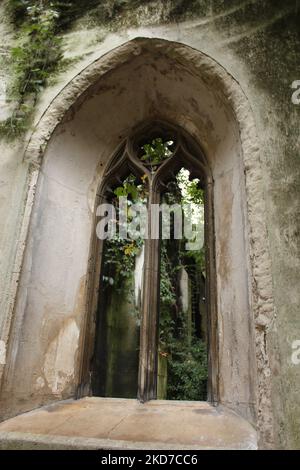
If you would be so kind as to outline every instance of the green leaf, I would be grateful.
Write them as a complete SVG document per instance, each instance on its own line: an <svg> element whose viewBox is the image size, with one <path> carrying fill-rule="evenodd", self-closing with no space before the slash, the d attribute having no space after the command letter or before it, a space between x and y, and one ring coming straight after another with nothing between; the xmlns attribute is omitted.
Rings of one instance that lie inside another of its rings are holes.
<svg viewBox="0 0 300 470"><path fill-rule="evenodd" d="M123 187L119 187L114 190L114 194L118 197L125 196L127 195L125 189Z"/></svg>

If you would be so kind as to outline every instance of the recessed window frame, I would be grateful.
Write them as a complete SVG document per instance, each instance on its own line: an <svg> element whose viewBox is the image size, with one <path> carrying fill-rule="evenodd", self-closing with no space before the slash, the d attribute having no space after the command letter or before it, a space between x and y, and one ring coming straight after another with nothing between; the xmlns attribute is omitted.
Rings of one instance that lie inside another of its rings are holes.
<svg viewBox="0 0 300 470"><path fill-rule="evenodd" d="M163 187L170 175L183 167L189 170L192 178L199 178L203 186L205 196L204 201L204 234L206 269L206 299L208 342L207 346L208 354L208 377L207 400L216 405L219 400L219 387L218 332L216 298L215 237L213 207L213 180L211 172L203 151L198 143L188 134L178 126L159 120L152 120L139 126L125 139L120 144L109 160L99 183L95 207L107 201L107 193L113 187L119 184L130 172L138 177L148 174L149 194L148 204L160 204ZM157 361L158 347L160 244L160 239L151 239L151 233L145 241L145 251L143 285L143 300L141 320L139 369L138 384L138 399L143 402L157 398ZM77 398L92 394L93 357L96 337L96 329L99 324L98 317L98 307L101 294L100 279L102 269L104 248L104 240L97 239L96 232L97 217L95 212L94 219L94 232L92 238L89 261L87 306L88 316L85 326L83 336L84 340L82 360L80 366L80 379L77 394ZM164 135L167 140L174 135L175 146L172 156L164 161L153 175L141 161L138 155L141 142L145 142L158 135ZM151 209L148 213L149 221L148 226L151 231Z"/></svg>

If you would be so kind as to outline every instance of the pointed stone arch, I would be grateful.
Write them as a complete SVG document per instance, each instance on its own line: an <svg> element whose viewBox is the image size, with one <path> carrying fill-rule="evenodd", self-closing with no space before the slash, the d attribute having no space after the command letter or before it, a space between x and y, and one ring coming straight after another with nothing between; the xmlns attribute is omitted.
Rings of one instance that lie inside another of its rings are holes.
<svg viewBox="0 0 300 470"><path fill-rule="evenodd" d="M58 286L55 276L65 282L66 272L58 261L70 248L77 257L80 243L90 240L94 222L94 204L97 186L105 163L118 143L128 134L133 126L150 118L161 118L175 123L191 135L202 147L212 169L215 186L215 209L216 241L219 337L220 403L233 408L256 425L264 445L271 445L273 440L270 370L266 338L274 313L271 276L258 141L251 107L241 87L225 69L210 57L186 45L159 39L136 38L100 57L77 75L50 104L33 131L24 155L24 161L28 163L28 193L15 264L10 310L7 314L6 339L8 343L8 354L2 389L2 398L11 414L30 409L39 404L75 395L84 341L84 321L89 290L86 275L89 269L89 247L85 247L76 275L68 282L66 295L62 292L47 306L42 292L33 294L34 279L43 279L48 300ZM75 210L80 198L79 211L86 209L89 214L73 228L79 235L68 245L67 240L57 252L53 247L65 227L56 228L62 220L56 217L61 210L61 217L71 216L69 211ZM41 220L46 224L55 218L56 229L49 225L53 237L49 256L41 263L41 250L49 245L45 238L46 228L40 225ZM69 360L67 369L61 369L53 350L62 350ZM13 397L12 393L20 380L24 386L24 396ZM78 347L65 347L72 335L72 342L79 338ZM37 330L35 339L29 335L32 320ZM38 398L24 399L38 388ZM24 378L22 360L31 373ZM73 165L79 165L79 171L73 172ZM89 172L84 165L89 162Z"/></svg>

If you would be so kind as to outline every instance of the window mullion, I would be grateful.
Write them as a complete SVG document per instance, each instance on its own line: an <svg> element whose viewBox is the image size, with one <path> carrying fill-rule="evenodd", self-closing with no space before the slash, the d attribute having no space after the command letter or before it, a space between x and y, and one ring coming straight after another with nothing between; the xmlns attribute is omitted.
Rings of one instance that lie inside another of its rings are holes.
<svg viewBox="0 0 300 470"><path fill-rule="evenodd" d="M158 339L158 329L159 267L160 242L159 238L155 239L151 237L151 220L153 224L152 213L152 204L159 204L160 200L160 195L158 191L153 190L152 182L149 182L148 228L148 237L145 241L144 281L141 328L140 345L140 358L138 388L138 398L143 402L156 398L157 392L157 361Z"/></svg>

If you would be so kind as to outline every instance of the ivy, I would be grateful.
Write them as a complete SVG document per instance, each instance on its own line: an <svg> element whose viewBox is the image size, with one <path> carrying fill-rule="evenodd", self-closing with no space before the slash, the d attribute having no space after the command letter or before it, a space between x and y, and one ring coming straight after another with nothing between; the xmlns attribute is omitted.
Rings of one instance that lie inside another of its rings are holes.
<svg viewBox="0 0 300 470"><path fill-rule="evenodd" d="M26 15L26 8L28 3L30 3L25 0L9 0L7 3L6 9L9 16L15 26L15 27L19 27L24 22Z"/></svg>
<svg viewBox="0 0 300 470"><path fill-rule="evenodd" d="M132 3L127 0L71 0L67 1L51 0L7 0L7 14L16 28L17 34L17 45L11 49L10 60L13 81L8 92L9 99L16 103L10 117L0 123L0 137L10 141L21 136L30 128L36 103L40 92L47 86L50 77L67 67L71 61L63 59L63 41L62 34L71 26L74 21L96 8L98 17L104 23L108 24L114 22L118 15ZM136 0L136 4L143 4L142 0Z"/></svg>
<svg viewBox="0 0 300 470"><path fill-rule="evenodd" d="M105 244L104 259L104 269L106 274L102 278L105 284L113 285L118 291L122 291L126 284L126 280L131 278L134 269L136 256L139 254L143 245L143 241L140 237L136 239L120 239L117 233L113 238L106 240ZM128 221L131 222L130 208L132 204L137 202L146 201L147 191L145 174L141 179L140 185L133 174L129 174L124 180L121 185L114 189L114 195L117 197L112 200L118 215L119 209L117 203L117 198L122 197L127 197L127 211ZM119 220L117 223L119 229Z"/></svg>
<svg viewBox="0 0 300 470"><path fill-rule="evenodd" d="M134 270L135 260L136 255L140 252L142 244L142 240L136 240L129 242L127 240L121 239L116 236L116 237L106 241L104 255L104 272L102 279L105 285L113 286L118 292L122 292L126 285L125 281L131 278Z"/></svg>
<svg viewBox="0 0 300 470"><path fill-rule="evenodd" d="M149 0L6 0L6 7L8 16L15 27L17 35L17 45L11 49L10 60L13 82L8 92L8 99L16 104L10 117L4 121L0 122L0 138L12 140L21 136L30 128L36 103L39 95L49 82L49 78L69 65L71 61L63 60L63 35L77 19L87 16L98 25L103 25L106 29L115 30L130 24L139 25L139 16L131 14L137 9L149 4ZM171 0L163 20L167 22L186 18L193 14L200 14L203 9L202 0ZM164 158L168 157L169 146L158 140L145 149L145 162L149 161L151 167L162 162ZM152 161L151 155L154 148L158 160Z"/></svg>
<svg viewBox="0 0 300 470"><path fill-rule="evenodd" d="M167 305L169 307L173 307L176 303L176 293L172 281L171 276L174 275L174 269L168 257L167 251L165 243L162 243L161 250L161 269L160 274L161 278L160 283L160 299L163 305Z"/></svg>
<svg viewBox="0 0 300 470"><path fill-rule="evenodd" d="M172 347L172 354L168 356L168 378L167 399L184 400L206 400L207 376L207 349L203 340L194 337L190 346L186 341L183 334L182 337L173 342Z"/></svg>
<svg viewBox="0 0 300 470"><path fill-rule="evenodd" d="M188 251L184 248L186 240L161 240L160 260L159 333L159 354L167 359L167 399L192 400L206 399L207 368L207 350L205 342L193 328L187 325L187 314L183 312L179 296L179 271L184 267L190 278L195 274L195 283L199 282L197 276L205 274L205 254L204 249L196 251ZM140 253L144 242L141 238L128 240L120 239L117 235L112 239L105 241L104 264L102 279L109 295L114 295L115 291L121 293L132 301L134 294L132 287L132 277L134 272L136 256ZM169 204L183 204L190 203L196 206L203 203L204 193L197 179L190 180L190 173L186 170L182 169L168 185L163 200ZM127 197L127 211L130 222L130 209L132 204L139 201L146 202L147 198L147 179L145 175L138 180L133 174L129 174L113 192L113 202L117 210L117 197ZM170 148L174 141L165 142L159 137L142 146L144 153L140 159L148 163L152 170L172 154ZM139 312L135 311L137 317L139 320Z"/></svg>
<svg viewBox="0 0 300 470"><path fill-rule="evenodd" d="M159 354L167 359L167 381L166 398L172 400L206 400L207 374L207 350L205 341L196 334L195 327L188 331L187 320L187 315L183 313L181 304L178 300L179 296L179 272L183 267L187 272L191 281L193 274L197 274L195 280L197 285L197 277L205 273L205 250L191 251L185 250L185 239L180 240L161 240L160 278L160 307L159 330ZM181 169L174 180L167 185L167 191L164 195L164 201L169 204L191 204L195 207L203 203L204 193L199 184L199 180L195 179L190 180L190 174L186 169Z"/></svg>
<svg viewBox="0 0 300 470"><path fill-rule="evenodd" d="M106 249L104 255L104 264L112 266L111 274L103 276L103 281L111 285L115 285L116 288L120 290L124 284L125 279L129 278L133 274L135 257L139 254L143 241L140 237L129 241L120 239L117 234L113 239L106 241ZM123 197L127 197L127 214L130 223L131 217L130 206L134 203L139 202L146 203L148 194L147 187L147 175L143 175L138 183L136 178L133 174L129 174L124 180L121 185L115 188L113 192L116 198ZM159 137L152 140L152 142L144 144L141 148L145 153L142 155L141 160L149 164L153 173L158 165L173 154L169 148L173 145L173 141L163 142L162 138ZM117 198L114 202L117 212Z"/></svg>
<svg viewBox="0 0 300 470"><path fill-rule="evenodd" d="M60 63L63 57L61 37L56 35L56 23L59 17L59 13L50 2L48 7L44 7L44 2L35 2L23 0L14 0L9 3L16 16L22 24L20 31L17 45L11 49L11 57L14 79L9 91L10 98L14 100L16 104L11 116L5 121L0 124L0 136L10 140L23 134L28 128L32 119L33 110L40 92L46 86L50 75L57 71Z"/></svg>
<svg viewBox="0 0 300 470"><path fill-rule="evenodd" d="M23 135L31 125L34 109L40 93L47 85L50 77L67 67L71 61L63 60L63 41L61 33L71 26L73 21L101 3L100 0L82 1L77 0L67 1L35 0L7 0L7 12L17 30L17 44L11 49L10 58L13 80L8 92L9 99L16 103L11 115L8 119L0 123L0 137L11 140ZM108 2L105 2L106 8Z"/></svg>
<svg viewBox="0 0 300 470"><path fill-rule="evenodd" d="M207 350L205 342L197 336L193 329L189 334L187 326L186 316L182 311L178 302L176 287L178 284L178 272L183 266L183 254L180 248L180 243L175 246L175 240L170 243L163 240L161 250L160 281L160 307L159 330L159 354L167 358L168 381L167 388L167 399L182 400L206 400L207 366Z"/></svg>

